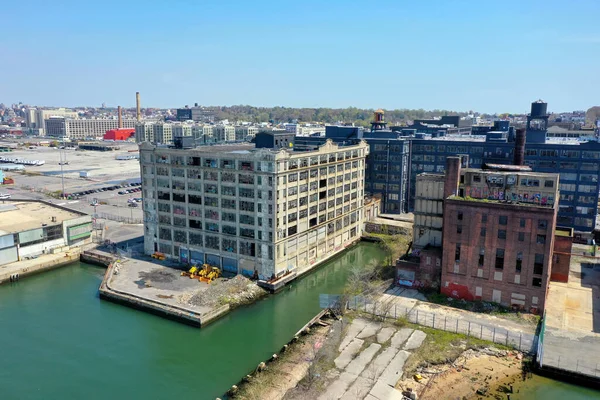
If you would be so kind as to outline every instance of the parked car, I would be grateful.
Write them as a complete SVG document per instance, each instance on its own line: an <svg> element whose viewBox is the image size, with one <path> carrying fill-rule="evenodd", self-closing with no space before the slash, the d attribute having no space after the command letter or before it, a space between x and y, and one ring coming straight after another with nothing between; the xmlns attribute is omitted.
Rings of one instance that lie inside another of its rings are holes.
<svg viewBox="0 0 600 400"><path fill-rule="evenodd" d="M127 193L124 191L119 191L118 193L119 195L123 195Z"/></svg>
<svg viewBox="0 0 600 400"><path fill-rule="evenodd" d="M127 205L130 207L138 207L138 204L134 202Z"/></svg>

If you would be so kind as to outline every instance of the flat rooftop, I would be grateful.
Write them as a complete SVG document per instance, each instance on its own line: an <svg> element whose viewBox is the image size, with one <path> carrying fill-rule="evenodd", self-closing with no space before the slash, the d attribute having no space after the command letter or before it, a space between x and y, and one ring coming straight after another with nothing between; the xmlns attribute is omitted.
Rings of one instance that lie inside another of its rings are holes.
<svg viewBox="0 0 600 400"><path fill-rule="evenodd" d="M43 224L52 225L60 224L64 221L80 217L85 214L69 211L40 202L26 202L2 201L0 204L0 235L12 233L16 233L42 227ZM52 217L56 218L55 222L52 221Z"/></svg>

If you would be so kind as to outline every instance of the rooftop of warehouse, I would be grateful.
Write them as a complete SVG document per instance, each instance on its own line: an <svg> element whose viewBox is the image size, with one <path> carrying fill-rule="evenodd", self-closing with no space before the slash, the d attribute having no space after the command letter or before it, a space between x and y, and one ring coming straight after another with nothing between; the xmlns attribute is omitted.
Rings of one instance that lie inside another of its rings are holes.
<svg viewBox="0 0 600 400"><path fill-rule="evenodd" d="M80 217L85 214L68 210L45 203L39 202L25 202L0 200L0 235L20 232L43 227L45 225L54 225L62 223L64 221ZM56 218L55 222L52 221L52 217Z"/></svg>

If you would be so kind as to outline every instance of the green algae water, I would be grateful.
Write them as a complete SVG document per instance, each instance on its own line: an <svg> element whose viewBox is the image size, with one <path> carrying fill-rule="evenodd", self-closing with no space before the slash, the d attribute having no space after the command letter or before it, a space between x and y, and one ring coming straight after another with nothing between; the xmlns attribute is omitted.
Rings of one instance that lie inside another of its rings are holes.
<svg viewBox="0 0 600 400"><path fill-rule="evenodd" d="M320 293L340 293L345 283L349 267L381 259L385 256L377 245L361 243L284 290L251 306L239 309L203 329L194 328L101 300L96 293L105 269L80 263L0 287L0 399L191 399L210 400L220 396L233 384L280 348L311 318L319 311L318 297ZM522 388L518 398L563 399L581 399L600 398L598 392L544 379L537 386L533 380Z"/></svg>
<svg viewBox="0 0 600 400"><path fill-rule="evenodd" d="M351 265L362 265L385 256L380 246L362 242L308 275L294 282L280 293L266 298L253 305L239 309L202 329L190 327L125 307L99 300L97 291L105 269L79 263L0 287L0 399L214 399L223 395L226 390L284 345L309 320L319 312L319 293L340 293Z"/></svg>

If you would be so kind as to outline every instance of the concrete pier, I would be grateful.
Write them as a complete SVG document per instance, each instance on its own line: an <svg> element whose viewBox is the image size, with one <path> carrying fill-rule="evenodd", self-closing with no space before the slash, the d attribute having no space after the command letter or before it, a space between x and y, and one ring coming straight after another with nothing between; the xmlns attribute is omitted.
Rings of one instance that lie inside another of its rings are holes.
<svg viewBox="0 0 600 400"><path fill-rule="evenodd" d="M64 266L79 260L81 248L75 248L66 251L62 251L54 254L50 254L42 255L34 259L24 260L0 266L0 284L7 282L16 281L32 275Z"/></svg>
<svg viewBox="0 0 600 400"><path fill-rule="evenodd" d="M112 261L108 267L99 289L100 298L189 325L197 327L202 327L230 312L230 305L215 307L191 306L181 304L177 301L178 297L190 292L191 288L197 289L203 287L195 280L182 279L178 285L171 285L170 289L163 287L153 287L161 285L159 281L150 281L148 285L139 283L145 279L139 279L140 275L156 273L165 277L169 274L179 275L179 271L169 267L162 266L149 261L134 259Z"/></svg>

